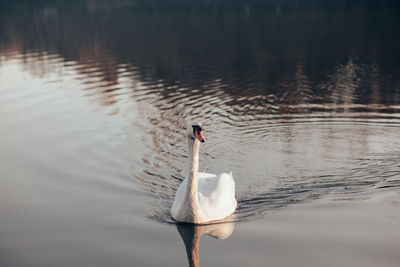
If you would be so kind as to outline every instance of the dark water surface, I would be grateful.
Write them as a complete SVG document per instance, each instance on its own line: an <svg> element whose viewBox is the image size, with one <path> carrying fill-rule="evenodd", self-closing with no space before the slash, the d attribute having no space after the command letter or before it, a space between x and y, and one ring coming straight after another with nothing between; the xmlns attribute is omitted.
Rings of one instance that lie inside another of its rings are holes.
<svg viewBox="0 0 400 267"><path fill-rule="evenodd" d="M400 7L396 1L152 1L76 1L0 2L0 266L186 266L188 260L197 265L198 256L203 266L400 266L400 214ZM232 172L236 182L238 208L234 223L211 226L176 225L169 216L169 211L175 191L185 176L187 155L184 131L187 121L196 120L203 122L207 142L201 147L200 170L213 173ZM199 256L199 237L206 234L216 237L201 239Z"/></svg>

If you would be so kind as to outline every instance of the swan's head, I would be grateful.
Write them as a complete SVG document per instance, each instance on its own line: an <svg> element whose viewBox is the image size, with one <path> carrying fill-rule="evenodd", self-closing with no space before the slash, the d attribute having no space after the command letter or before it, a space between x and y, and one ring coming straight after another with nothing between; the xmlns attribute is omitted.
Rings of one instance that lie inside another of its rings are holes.
<svg viewBox="0 0 400 267"><path fill-rule="evenodd" d="M197 139L204 144L205 140L203 133L203 129L201 123L195 122L197 123L192 123L188 125L187 129L188 137L189 138L193 140Z"/></svg>

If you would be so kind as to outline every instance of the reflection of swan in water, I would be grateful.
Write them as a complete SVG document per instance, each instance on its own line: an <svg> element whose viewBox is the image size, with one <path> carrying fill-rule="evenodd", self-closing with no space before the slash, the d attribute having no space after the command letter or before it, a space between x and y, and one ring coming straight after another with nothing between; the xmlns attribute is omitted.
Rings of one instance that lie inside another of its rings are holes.
<svg viewBox="0 0 400 267"><path fill-rule="evenodd" d="M228 223L224 223L205 225L183 224L178 224L177 228L185 245L187 253L189 264L190 267L199 267L199 242L200 238L204 233L218 239L225 239L229 237L232 233L234 229L234 223L230 222Z"/></svg>
<svg viewBox="0 0 400 267"><path fill-rule="evenodd" d="M224 173L218 176L213 174L201 173L198 172L199 153L200 143L205 141L201 124L197 123L188 127L187 133L189 149L189 153L191 153L189 175L182 183L177 190L171 210L171 215L176 221L200 224L219 221L229 216L235 211L237 204L235 197L235 183L231 174Z"/></svg>

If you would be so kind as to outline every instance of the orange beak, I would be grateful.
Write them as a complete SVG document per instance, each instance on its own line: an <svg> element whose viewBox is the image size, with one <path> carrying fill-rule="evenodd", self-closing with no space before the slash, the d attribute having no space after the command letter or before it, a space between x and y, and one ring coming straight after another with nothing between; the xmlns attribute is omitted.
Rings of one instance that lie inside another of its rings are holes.
<svg viewBox="0 0 400 267"><path fill-rule="evenodd" d="M203 131L202 130L200 131L196 131L195 133L196 137L200 142L204 143L205 141L205 139L203 135Z"/></svg>

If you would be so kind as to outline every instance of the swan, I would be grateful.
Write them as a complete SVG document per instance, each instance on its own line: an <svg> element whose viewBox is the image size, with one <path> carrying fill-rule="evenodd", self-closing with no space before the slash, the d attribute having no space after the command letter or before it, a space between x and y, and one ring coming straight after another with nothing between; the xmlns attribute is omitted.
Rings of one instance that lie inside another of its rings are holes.
<svg viewBox="0 0 400 267"><path fill-rule="evenodd" d="M206 224L220 221L233 214L237 206L237 202L235 196L235 183L231 173L223 173L219 175L211 174L202 172L198 172L199 156L200 143L204 143L205 139L203 135L203 129L200 123L192 123L187 128L187 138L190 158L190 162L189 174L179 187L176 193L171 209L171 215L174 220L180 222L199 224Z"/></svg>

